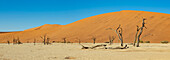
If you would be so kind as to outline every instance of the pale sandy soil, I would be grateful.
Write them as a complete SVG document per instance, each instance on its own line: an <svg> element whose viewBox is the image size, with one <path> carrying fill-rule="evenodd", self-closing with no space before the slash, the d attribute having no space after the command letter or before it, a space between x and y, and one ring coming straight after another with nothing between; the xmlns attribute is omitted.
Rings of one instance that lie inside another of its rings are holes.
<svg viewBox="0 0 170 60"><path fill-rule="evenodd" d="M80 45L76 43L62 44L64 43L54 43L51 45L44 45L41 43L35 45L31 43L24 43L26 44L17 45L9 44L11 45L5 44L0 44L0 60L65 60L65 57L71 57L71 59L69 60L170 60L170 44L166 44L150 43L149 44L145 43L141 44L141 47L137 48L136 47L132 47L132 45L127 45L131 48L127 49L120 50L120 49L115 50L111 49L94 49L82 50ZM94 44L90 43L83 43L83 45L87 46L91 46ZM119 44L117 43L114 44L110 46L115 47L119 46ZM97 44L102 44L100 43L99 43ZM68 60L67 58L66 60Z"/></svg>

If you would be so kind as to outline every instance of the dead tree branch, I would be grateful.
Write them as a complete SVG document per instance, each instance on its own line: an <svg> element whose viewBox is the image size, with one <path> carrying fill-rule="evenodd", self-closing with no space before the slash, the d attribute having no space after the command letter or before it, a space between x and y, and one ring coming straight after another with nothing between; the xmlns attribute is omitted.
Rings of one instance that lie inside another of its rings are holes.
<svg viewBox="0 0 170 60"><path fill-rule="evenodd" d="M7 40L7 43L10 44L10 42L11 41Z"/></svg>
<svg viewBox="0 0 170 60"><path fill-rule="evenodd" d="M13 38L13 44L16 44L17 43L15 38Z"/></svg>
<svg viewBox="0 0 170 60"><path fill-rule="evenodd" d="M45 46L46 43L46 37L47 39L46 35L46 33L44 36L40 36L44 41L43 42Z"/></svg>
<svg viewBox="0 0 170 60"><path fill-rule="evenodd" d="M112 49L125 49L129 48L126 44L125 47L121 47L111 48Z"/></svg>
<svg viewBox="0 0 170 60"><path fill-rule="evenodd" d="M118 36L120 41L121 41L121 46L123 46L123 42L122 29L120 24L119 27L114 31L116 32ZM119 34L118 32L119 30Z"/></svg>
<svg viewBox="0 0 170 60"><path fill-rule="evenodd" d="M80 44L82 47L82 49L94 49L98 47L103 47L108 46L103 44L90 47L86 47L81 44Z"/></svg>
<svg viewBox="0 0 170 60"><path fill-rule="evenodd" d="M52 43L50 43L50 38L47 38L47 42L46 43L47 45Z"/></svg>
<svg viewBox="0 0 170 60"><path fill-rule="evenodd" d="M143 18L142 27L139 28L140 32L137 37L137 46L135 47L139 47L140 37L143 32L143 28L145 27L147 29L145 26L145 20L147 19Z"/></svg>
<svg viewBox="0 0 170 60"><path fill-rule="evenodd" d="M137 37L139 30L139 26L137 24L137 31L135 35L135 39L133 45L134 46L135 46Z"/></svg>
<svg viewBox="0 0 170 60"><path fill-rule="evenodd" d="M95 44L96 40L96 39L97 38L93 37L92 36L93 44Z"/></svg>
<svg viewBox="0 0 170 60"><path fill-rule="evenodd" d="M63 39L63 43L66 43L66 37L63 37L65 38L61 38Z"/></svg>
<svg viewBox="0 0 170 60"><path fill-rule="evenodd" d="M36 39L34 39L34 46L36 42Z"/></svg>
<svg viewBox="0 0 170 60"><path fill-rule="evenodd" d="M18 36L17 43L18 44L22 44L22 43L19 38Z"/></svg>
<svg viewBox="0 0 170 60"><path fill-rule="evenodd" d="M103 44L90 47L86 47L81 44L80 44L82 47L82 49L94 49L98 47L104 47L104 49L125 49L129 48L126 44L125 47L114 47L116 48L109 47L105 47L108 45Z"/></svg>
<svg viewBox="0 0 170 60"><path fill-rule="evenodd" d="M109 36L109 41L110 45L112 45L115 38L114 36Z"/></svg>
<svg viewBox="0 0 170 60"><path fill-rule="evenodd" d="M81 43L80 39L78 39L79 41L79 45Z"/></svg>

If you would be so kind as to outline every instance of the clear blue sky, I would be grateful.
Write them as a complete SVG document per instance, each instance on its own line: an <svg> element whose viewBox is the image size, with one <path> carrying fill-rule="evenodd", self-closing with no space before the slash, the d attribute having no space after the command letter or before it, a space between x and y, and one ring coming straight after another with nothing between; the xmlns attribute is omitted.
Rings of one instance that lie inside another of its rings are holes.
<svg viewBox="0 0 170 60"><path fill-rule="evenodd" d="M134 10L147 11L165 13L170 14L170 0L0 0L0 31L20 31L31 28L43 25L44 24L59 24L63 25L71 23L84 18L96 15L105 13L118 11L123 10Z"/></svg>

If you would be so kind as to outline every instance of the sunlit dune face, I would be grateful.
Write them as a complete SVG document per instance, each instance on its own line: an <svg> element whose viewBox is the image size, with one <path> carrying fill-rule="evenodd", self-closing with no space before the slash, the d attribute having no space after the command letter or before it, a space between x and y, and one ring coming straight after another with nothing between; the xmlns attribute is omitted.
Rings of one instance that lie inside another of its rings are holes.
<svg viewBox="0 0 170 60"><path fill-rule="evenodd" d="M151 43L160 43L160 41L166 41L164 40L170 41L170 33L167 32L170 32L170 15L168 14L159 13L151 12L140 11L122 10L124 11L108 13L94 16L83 19L72 23L67 25L58 25L56 24L52 25L48 24L38 27L25 30L21 32L15 33L0 33L0 41L1 43L5 43L7 40L12 41L13 37L14 38L20 37L20 40L23 42L33 42L34 38L35 39L39 40L36 42L40 42L44 41L40 38L40 36L44 36L46 33L50 40L51 41L58 41L62 42L64 37L65 37L67 41L74 42L78 42L79 38L81 41L82 42L93 42L91 38L94 37L96 37L96 42L104 43L105 42L109 41L109 36L116 36L114 43L116 43L120 42L118 39L118 37L115 32L114 30L120 25L118 24L121 24L123 31L123 38L125 43L131 43L133 42L136 31L136 26L137 24L140 28L142 25L141 26L142 20L142 18L146 18L146 25L147 29L144 29L141 38L142 41L151 41ZM111 28L110 30L106 30L109 28ZM111 30L112 28L113 30Z"/></svg>

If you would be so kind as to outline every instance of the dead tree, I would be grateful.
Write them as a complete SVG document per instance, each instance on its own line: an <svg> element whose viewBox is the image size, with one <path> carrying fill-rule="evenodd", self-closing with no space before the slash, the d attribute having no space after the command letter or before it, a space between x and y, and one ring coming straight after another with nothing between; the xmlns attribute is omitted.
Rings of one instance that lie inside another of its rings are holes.
<svg viewBox="0 0 170 60"><path fill-rule="evenodd" d="M47 43L46 41L47 45L51 43L49 41L50 39L51 38L47 38Z"/></svg>
<svg viewBox="0 0 170 60"><path fill-rule="evenodd" d="M44 40L43 42L45 46L46 43L46 38L47 38L46 34L42 37L43 36L39 36Z"/></svg>
<svg viewBox="0 0 170 60"><path fill-rule="evenodd" d="M18 44L22 44L22 43L19 38L18 36L17 43Z"/></svg>
<svg viewBox="0 0 170 60"><path fill-rule="evenodd" d="M139 28L140 32L137 37L137 46L135 47L139 47L140 37L143 32L143 28L145 27L147 29L145 26L145 22L143 22L147 19L143 18L142 27Z"/></svg>
<svg viewBox="0 0 170 60"><path fill-rule="evenodd" d="M109 41L110 45L112 45L115 38L114 36L109 36Z"/></svg>
<svg viewBox="0 0 170 60"><path fill-rule="evenodd" d="M78 40L79 45L81 42L82 41L78 38L75 39Z"/></svg>
<svg viewBox="0 0 170 60"><path fill-rule="evenodd" d="M34 46L36 43L36 39L34 39Z"/></svg>
<svg viewBox="0 0 170 60"><path fill-rule="evenodd" d="M80 39L78 39L79 41L79 45L81 43Z"/></svg>
<svg viewBox="0 0 170 60"><path fill-rule="evenodd" d="M19 36L17 39L13 38L13 44L22 44L22 43L19 38Z"/></svg>
<svg viewBox="0 0 170 60"><path fill-rule="evenodd" d="M144 26L146 29L144 20L147 20L144 18L143 20L142 27L139 28L137 25L137 31L135 37L134 43L133 46L135 46L136 42L136 38L137 40L137 46L135 47L139 47L140 37L143 31ZM138 35L139 30L140 32Z"/></svg>
<svg viewBox="0 0 170 60"><path fill-rule="evenodd" d="M10 44L10 41L8 39L7 43Z"/></svg>
<svg viewBox="0 0 170 60"><path fill-rule="evenodd" d="M123 46L123 42L122 29L120 24L119 27L114 31L116 32L118 36L120 41L121 41L121 46Z"/></svg>
<svg viewBox="0 0 170 60"><path fill-rule="evenodd" d="M137 31L135 35L135 39L133 45L134 46L135 46L138 33L139 29L139 26L137 24Z"/></svg>
<svg viewBox="0 0 170 60"><path fill-rule="evenodd" d="M17 43L18 44L22 44L22 43L19 39Z"/></svg>
<svg viewBox="0 0 170 60"><path fill-rule="evenodd" d="M66 37L63 37L65 38L61 38L63 39L63 43L66 43Z"/></svg>
<svg viewBox="0 0 170 60"><path fill-rule="evenodd" d="M92 36L93 44L95 44L96 40L96 39L97 38L93 37Z"/></svg>
<svg viewBox="0 0 170 60"><path fill-rule="evenodd" d="M17 44L17 39L13 38L13 44Z"/></svg>

